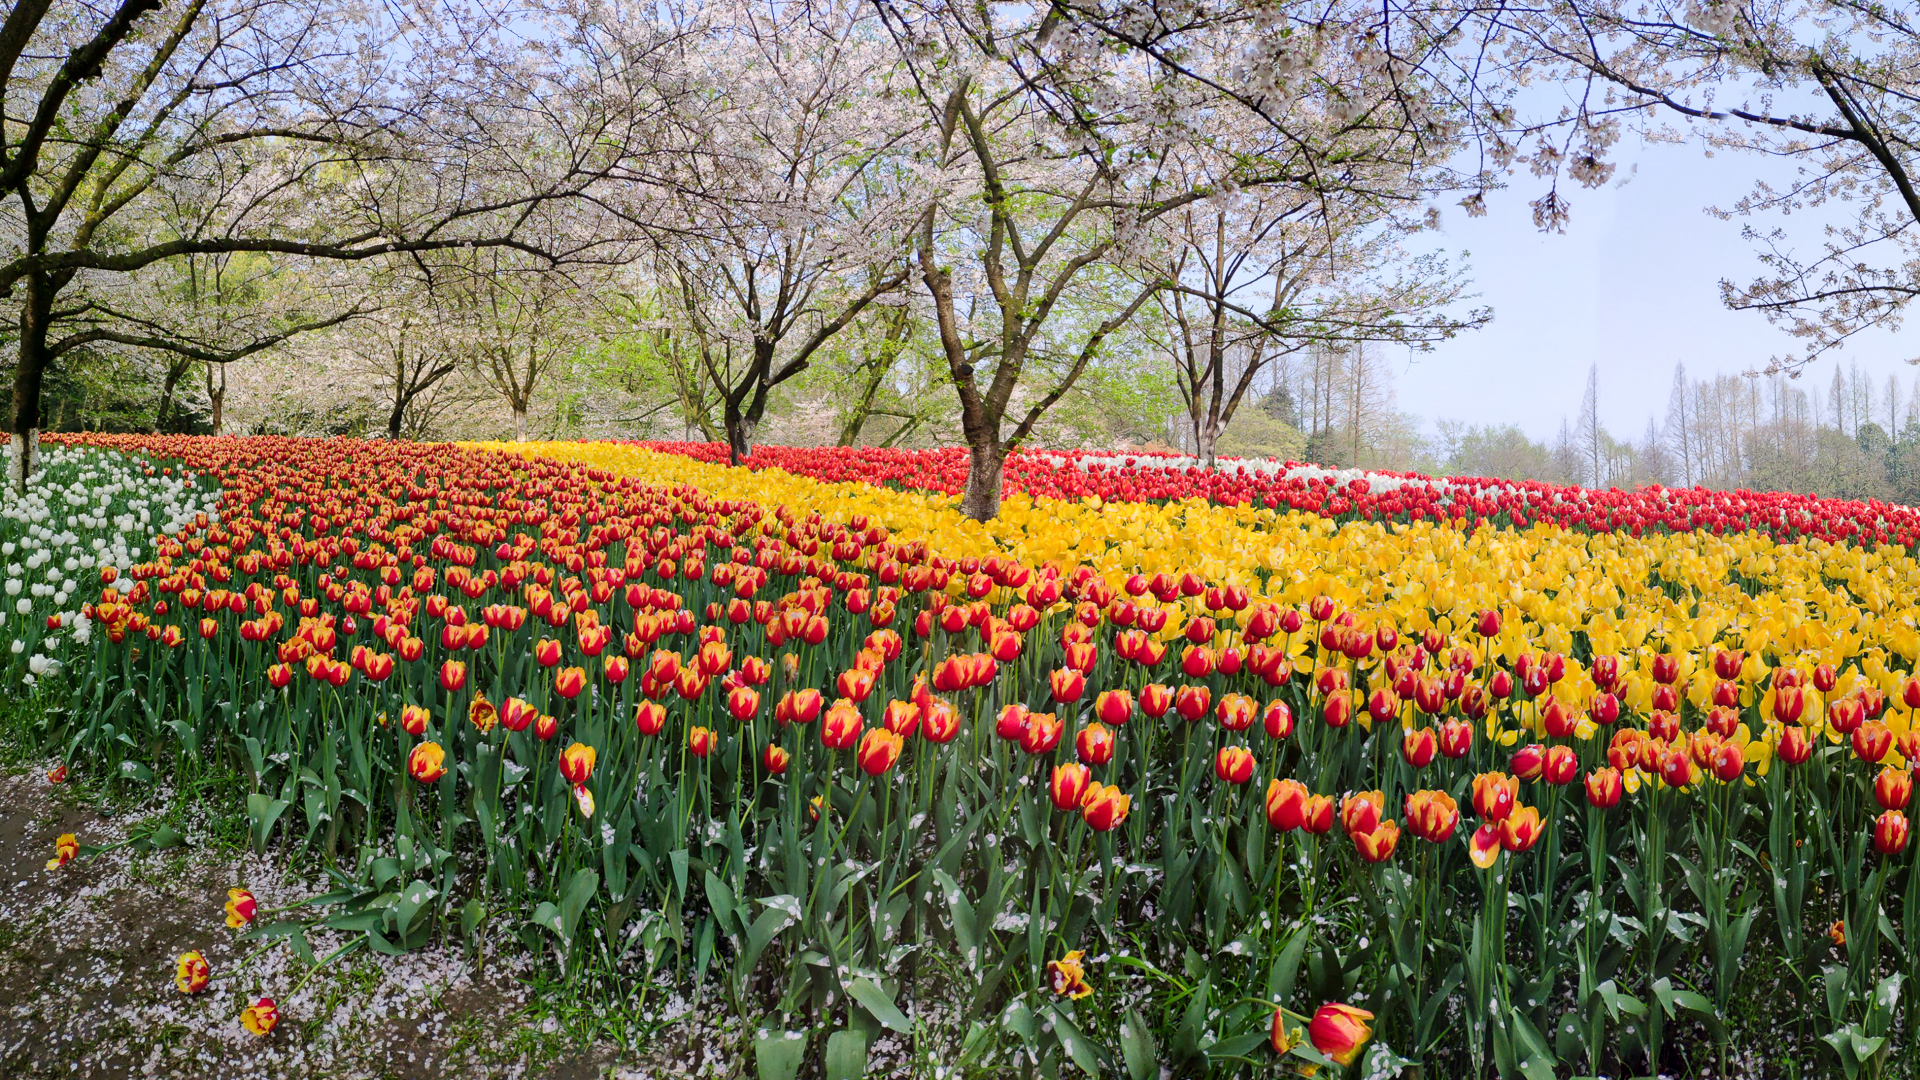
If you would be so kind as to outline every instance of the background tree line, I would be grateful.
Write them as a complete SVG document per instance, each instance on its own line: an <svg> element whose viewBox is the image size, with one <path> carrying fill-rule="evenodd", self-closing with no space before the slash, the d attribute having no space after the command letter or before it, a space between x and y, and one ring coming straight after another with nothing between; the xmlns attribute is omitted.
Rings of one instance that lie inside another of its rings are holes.
<svg viewBox="0 0 1920 1080"><path fill-rule="evenodd" d="M0 22L0 336L13 379L12 468L24 480L42 427L104 427L390 435L675 435L726 441L738 456L758 442L965 443L973 461L965 508L981 518L997 512L1001 461L1017 445L1156 446L1356 464L1628 483L1656 480L1900 491L1897 463L1880 479L1858 461L1897 460L1907 429L1885 388L1814 397L1762 378L1685 385L1668 417L1633 440L1598 423L1597 388L1551 443L1444 423L1433 440L1393 405L1391 365L1488 320L1458 262L1413 254L1447 202L1479 215L1491 189L1525 182L1541 229L1563 226L1576 189L1606 183L1621 138L1695 132L1717 148L1795 158L1808 179L1791 193L1758 188L1733 211L1753 217L1831 201L1855 216L1804 253L1756 230L1764 277L1723 289L1727 303L1775 319L1806 348L1763 365L1771 377L1796 372L1869 326L1896 322L1914 294L1909 112L1900 106L1920 58L1907 23L1881 9L1821 0L1818 19L1722 0L1632 7L1590 0L1523 9L1471 0L1315 4L1132 0L999 7L919 0L782 5L737 1L344 6L331 0L24 0ZM1764 108L1710 103L1759 86Z"/></svg>

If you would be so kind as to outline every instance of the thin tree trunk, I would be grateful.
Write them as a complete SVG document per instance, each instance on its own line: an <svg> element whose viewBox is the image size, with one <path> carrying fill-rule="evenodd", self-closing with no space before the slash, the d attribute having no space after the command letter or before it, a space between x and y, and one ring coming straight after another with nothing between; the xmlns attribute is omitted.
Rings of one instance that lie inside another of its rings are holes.
<svg viewBox="0 0 1920 1080"><path fill-rule="evenodd" d="M164 433L173 410L176 391L180 379L185 373L185 364L169 364L164 377L162 391L152 431L156 434Z"/></svg>
<svg viewBox="0 0 1920 1080"><path fill-rule="evenodd" d="M50 274L31 272L25 276L20 315L20 330L14 386L12 434L13 455L9 468L9 479L19 492L25 492L27 481L37 469L43 379L48 361L47 344L54 290Z"/></svg>
<svg viewBox="0 0 1920 1080"><path fill-rule="evenodd" d="M516 404L512 406L513 423L516 442L526 442L528 438L528 428L527 411L524 405Z"/></svg>

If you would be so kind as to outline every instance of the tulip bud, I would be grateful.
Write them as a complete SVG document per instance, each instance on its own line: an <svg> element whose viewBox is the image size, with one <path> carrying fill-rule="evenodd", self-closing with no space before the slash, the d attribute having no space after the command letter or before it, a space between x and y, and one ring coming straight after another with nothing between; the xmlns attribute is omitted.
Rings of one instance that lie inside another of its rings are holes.
<svg viewBox="0 0 1920 1080"><path fill-rule="evenodd" d="M1424 769L1432 762L1438 750L1438 741L1434 731L1430 726L1406 731L1403 735L1401 749L1403 758L1408 764L1417 769Z"/></svg>
<svg viewBox="0 0 1920 1080"><path fill-rule="evenodd" d="M1610 767L1594 769L1585 779L1585 788L1588 801L1591 806L1604 810L1612 808L1618 804L1624 791L1623 777L1620 771Z"/></svg>
<svg viewBox="0 0 1920 1080"><path fill-rule="evenodd" d="M1882 769L1875 779L1874 796L1879 805L1885 810L1904 810L1912 797L1913 775L1910 769L1889 766Z"/></svg>
<svg viewBox="0 0 1920 1080"><path fill-rule="evenodd" d="M1244 747L1229 746L1221 748L1216 755L1216 776L1223 781L1236 785L1245 784L1251 779L1256 763L1252 753Z"/></svg>
<svg viewBox="0 0 1920 1080"><path fill-rule="evenodd" d="M1897 855L1904 851L1910 837L1910 823L1902 811L1897 809L1887 809L1876 818L1874 832L1874 844L1876 851L1885 856Z"/></svg>

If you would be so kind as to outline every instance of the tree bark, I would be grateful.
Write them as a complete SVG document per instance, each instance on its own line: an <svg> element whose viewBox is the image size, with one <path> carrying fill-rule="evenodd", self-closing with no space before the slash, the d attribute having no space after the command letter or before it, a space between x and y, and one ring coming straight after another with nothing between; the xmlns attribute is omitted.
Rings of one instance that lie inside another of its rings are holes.
<svg viewBox="0 0 1920 1080"><path fill-rule="evenodd" d="M1216 417L1207 417L1196 425L1197 456L1201 458L1204 468L1210 472L1218 467L1217 442L1221 426Z"/></svg>
<svg viewBox="0 0 1920 1080"><path fill-rule="evenodd" d="M48 359L48 337L55 287L50 275L40 272L29 272L25 278L20 310L20 328L13 396L12 439L13 456L9 466L9 479L19 492L25 492L27 481L37 469L39 430L42 422L41 391Z"/></svg>
<svg viewBox="0 0 1920 1080"><path fill-rule="evenodd" d="M218 365L220 376L217 385L213 377L215 364L206 364L205 380L210 409L210 423L213 436L218 437L223 433L223 408L226 389L225 364Z"/></svg>
<svg viewBox="0 0 1920 1080"><path fill-rule="evenodd" d="M390 441L397 441L400 437L405 409L408 402L406 398L402 397L397 398L389 414L387 429Z"/></svg>
<svg viewBox="0 0 1920 1080"><path fill-rule="evenodd" d="M528 438L528 432L527 411L524 405L514 404L512 408L515 442L526 442Z"/></svg>
<svg viewBox="0 0 1920 1080"><path fill-rule="evenodd" d="M162 392L156 412L153 434L162 434L174 409L174 400L179 381L185 375L185 365L191 361L182 361L169 364L164 375Z"/></svg>
<svg viewBox="0 0 1920 1080"><path fill-rule="evenodd" d="M753 434L758 426L730 399L725 407L725 433L729 448L729 460L731 465L738 466L752 453Z"/></svg>
<svg viewBox="0 0 1920 1080"><path fill-rule="evenodd" d="M983 522L997 518L1002 502L1002 481L1006 451L997 438L987 437L970 438L968 483L961 505L962 512L972 519Z"/></svg>

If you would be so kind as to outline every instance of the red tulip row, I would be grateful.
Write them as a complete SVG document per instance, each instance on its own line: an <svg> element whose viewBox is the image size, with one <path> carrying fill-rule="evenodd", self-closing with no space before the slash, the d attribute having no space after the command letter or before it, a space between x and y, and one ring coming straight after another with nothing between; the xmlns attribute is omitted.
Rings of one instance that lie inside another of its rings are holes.
<svg viewBox="0 0 1920 1080"><path fill-rule="evenodd" d="M1537 523L1597 532L1762 532L1781 539L1812 537L1834 542L1913 545L1920 536L1920 509L1873 499L1851 500L1792 493L1651 486L1632 490L1587 488L1543 482L1385 472L1351 475L1285 463L1273 469L1233 468L1212 471L1144 456L1118 458L1081 451L1016 451L1007 459L1003 492L1071 500L1091 496L1120 501L1200 499L1220 504L1299 510L1341 519L1450 522L1464 527L1484 523L1521 528ZM855 482L959 494L966 486L968 459L965 448L927 449L759 446L741 463L748 468L777 468L828 482ZM639 446L709 462L728 461L724 443L644 442Z"/></svg>

